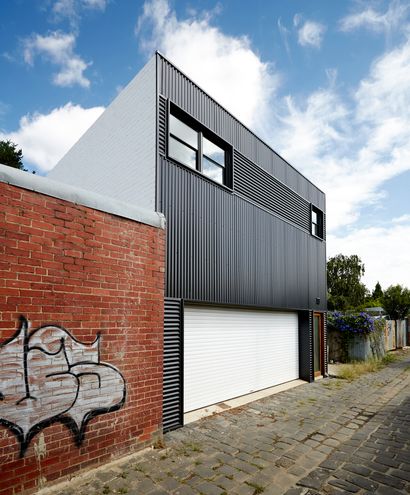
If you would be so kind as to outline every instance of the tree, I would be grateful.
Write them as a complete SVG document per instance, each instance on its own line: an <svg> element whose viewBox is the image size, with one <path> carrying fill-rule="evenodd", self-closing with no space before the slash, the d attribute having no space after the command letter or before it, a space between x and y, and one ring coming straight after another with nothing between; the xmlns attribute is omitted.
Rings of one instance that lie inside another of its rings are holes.
<svg viewBox="0 0 410 495"><path fill-rule="evenodd" d="M24 167L22 161L23 155L22 150L17 148L17 145L9 140L0 140L0 163L17 169L24 170Z"/></svg>
<svg viewBox="0 0 410 495"><path fill-rule="evenodd" d="M381 299L381 303L384 309L391 319L396 320L402 319L406 317L409 312L410 308L410 291L406 288L404 288L400 285L391 286L385 290Z"/></svg>
<svg viewBox="0 0 410 495"><path fill-rule="evenodd" d="M349 309L356 308L364 303L367 292L365 285L360 282L361 278L365 271L365 267L360 258L356 255L347 256L340 254L329 259L327 265L328 303L329 310L339 310L343 311Z"/></svg>
<svg viewBox="0 0 410 495"><path fill-rule="evenodd" d="M372 293L372 299L376 300L381 299L382 295L383 297L383 292L381 286L379 282L377 282L375 286L375 288Z"/></svg>

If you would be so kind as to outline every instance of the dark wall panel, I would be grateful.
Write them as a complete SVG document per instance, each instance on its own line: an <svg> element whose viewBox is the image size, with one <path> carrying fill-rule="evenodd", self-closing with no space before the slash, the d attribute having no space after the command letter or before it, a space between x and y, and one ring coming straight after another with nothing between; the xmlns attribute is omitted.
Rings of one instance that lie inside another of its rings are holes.
<svg viewBox="0 0 410 495"><path fill-rule="evenodd" d="M196 173L159 157L159 168L161 188L160 209L166 215L168 236L167 249L167 278L166 295L170 297L209 302L261 306L276 308L303 309L308 308L325 309L326 300L324 243L314 238L304 231L286 222L240 197L220 187ZM321 303L316 305L316 297L321 297Z"/></svg>
<svg viewBox="0 0 410 495"><path fill-rule="evenodd" d="M327 330L327 313L323 313L324 323L324 340L323 338L324 344L324 372L325 376L328 376L328 349Z"/></svg>
<svg viewBox="0 0 410 495"><path fill-rule="evenodd" d="M314 380L313 363L313 311L300 311L299 314L299 375L301 379L311 382Z"/></svg>
<svg viewBox="0 0 410 495"><path fill-rule="evenodd" d="M307 179L255 135L215 101L164 58L158 54L157 63L158 92L182 108L228 142L243 155L271 174L318 207L324 211L324 194Z"/></svg>
<svg viewBox="0 0 410 495"><path fill-rule="evenodd" d="M158 100L158 152L164 155L166 154L167 126L167 100L159 95Z"/></svg>
<svg viewBox="0 0 410 495"><path fill-rule="evenodd" d="M164 376L163 383L163 428L165 432L182 426L183 422L183 412L182 408L183 400L183 379L182 375L183 367L183 317L182 304L180 300L166 298L164 302L164 365L163 372Z"/></svg>

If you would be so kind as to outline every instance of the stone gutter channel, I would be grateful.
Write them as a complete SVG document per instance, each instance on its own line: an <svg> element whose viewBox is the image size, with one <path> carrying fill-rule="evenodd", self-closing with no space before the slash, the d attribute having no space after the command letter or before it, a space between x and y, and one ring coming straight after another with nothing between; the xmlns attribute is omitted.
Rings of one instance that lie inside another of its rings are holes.
<svg viewBox="0 0 410 495"><path fill-rule="evenodd" d="M82 495L107 494L152 495L171 494L180 495L197 494L208 495L305 495L355 493L370 493L392 495L410 493L410 352L406 351L403 360L392 364L377 372L365 375L352 382L334 378L327 378L311 384L305 384L232 410L200 420L164 436L164 445L138 453L74 478L70 482L43 490L40 494Z"/></svg>

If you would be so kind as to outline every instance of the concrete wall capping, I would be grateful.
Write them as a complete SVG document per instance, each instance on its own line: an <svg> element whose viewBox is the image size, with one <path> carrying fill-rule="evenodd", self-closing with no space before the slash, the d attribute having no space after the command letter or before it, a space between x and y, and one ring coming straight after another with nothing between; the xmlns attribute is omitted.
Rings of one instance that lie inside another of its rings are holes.
<svg viewBox="0 0 410 495"><path fill-rule="evenodd" d="M159 228L165 229L165 218L163 214L143 208L138 207L124 202L83 189L65 184L42 176L35 175L0 164L0 181L9 184L57 198L69 201L73 203L91 208Z"/></svg>

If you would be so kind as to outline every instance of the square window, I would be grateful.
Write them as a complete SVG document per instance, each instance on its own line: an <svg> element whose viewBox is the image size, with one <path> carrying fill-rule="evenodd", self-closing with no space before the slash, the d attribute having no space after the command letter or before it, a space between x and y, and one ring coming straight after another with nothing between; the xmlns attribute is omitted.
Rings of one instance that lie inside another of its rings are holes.
<svg viewBox="0 0 410 495"><path fill-rule="evenodd" d="M229 185L231 180L231 174L228 165L232 162L229 153L232 154L228 145L198 122L194 121L193 118L187 115L172 103L168 123L169 130L168 145L168 156L172 159L188 167L197 171L213 181L223 185Z"/></svg>

